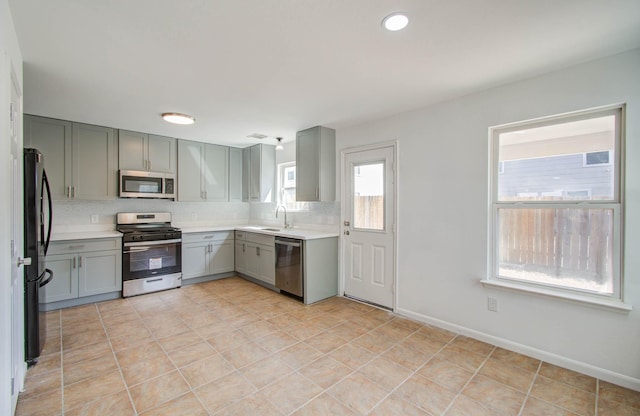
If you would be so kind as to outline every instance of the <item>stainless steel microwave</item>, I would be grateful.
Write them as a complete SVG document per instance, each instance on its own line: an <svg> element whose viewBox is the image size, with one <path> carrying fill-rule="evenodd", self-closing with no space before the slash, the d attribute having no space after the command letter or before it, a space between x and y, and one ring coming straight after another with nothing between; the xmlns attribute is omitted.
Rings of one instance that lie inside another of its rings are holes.
<svg viewBox="0 0 640 416"><path fill-rule="evenodd" d="M119 170L119 197L124 198L145 198L168 199L175 200L176 195L175 182L175 175L170 173L164 173L130 170Z"/></svg>

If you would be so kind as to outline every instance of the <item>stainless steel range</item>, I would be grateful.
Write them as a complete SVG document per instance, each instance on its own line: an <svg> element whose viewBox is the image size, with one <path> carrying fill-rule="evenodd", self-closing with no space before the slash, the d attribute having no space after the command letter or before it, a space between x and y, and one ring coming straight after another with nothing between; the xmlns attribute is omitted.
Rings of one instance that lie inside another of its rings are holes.
<svg viewBox="0 0 640 416"><path fill-rule="evenodd" d="M171 213L117 213L117 231L123 232L123 254L122 258L123 270L123 297L128 297L163 290L180 287L182 278L181 261L181 230L171 226Z"/></svg>

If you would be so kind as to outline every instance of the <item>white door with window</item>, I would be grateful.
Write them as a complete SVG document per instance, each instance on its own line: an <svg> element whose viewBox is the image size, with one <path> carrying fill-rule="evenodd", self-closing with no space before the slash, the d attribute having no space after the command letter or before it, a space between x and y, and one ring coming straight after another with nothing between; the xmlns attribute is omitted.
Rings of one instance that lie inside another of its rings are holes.
<svg viewBox="0 0 640 416"><path fill-rule="evenodd" d="M395 308L394 295L396 272L396 241L395 237L396 219L395 163L396 153L396 144L384 144L380 145L346 150L342 153L343 165L342 254L344 295L350 297L390 309Z"/></svg>

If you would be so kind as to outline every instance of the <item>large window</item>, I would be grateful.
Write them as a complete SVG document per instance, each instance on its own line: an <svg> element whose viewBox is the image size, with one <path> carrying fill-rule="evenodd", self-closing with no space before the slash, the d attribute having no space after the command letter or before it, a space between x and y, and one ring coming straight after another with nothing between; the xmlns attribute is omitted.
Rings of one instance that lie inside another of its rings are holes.
<svg viewBox="0 0 640 416"><path fill-rule="evenodd" d="M278 204L285 206L288 211L302 211L308 209L306 202L296 202L296 162L286 162L278 165Z"/></svg>
<svg viewBox="0 0 640 416"><path fill-rule="evenodd" d="M492 128L490 132L492 153L491 184L492 201L491 222L491 271L489 281L500 282L525 289L542 289L547 293L605 300L621 301L622 203L621 187L622 139L622 107L617 107L583 112Z"/></svg>

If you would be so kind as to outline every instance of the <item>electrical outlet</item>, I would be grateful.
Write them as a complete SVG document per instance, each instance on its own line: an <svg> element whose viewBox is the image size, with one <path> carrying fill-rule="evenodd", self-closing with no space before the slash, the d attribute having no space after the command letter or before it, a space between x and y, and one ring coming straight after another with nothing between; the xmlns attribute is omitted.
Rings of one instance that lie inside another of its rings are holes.
<svg viewBox="0 0 640 416"><path fill-rule="evenodd" d="M91 223L93 224L97 224L99 221L99 215L97 214L92 214L91 217Z"/></svg>
<svg viewBox="0 0 640 416"><path fill-rule="evenodd" d="M487 299L487 307L489 311L498 312L498 302L497 298L489 297Z"/></svg>

